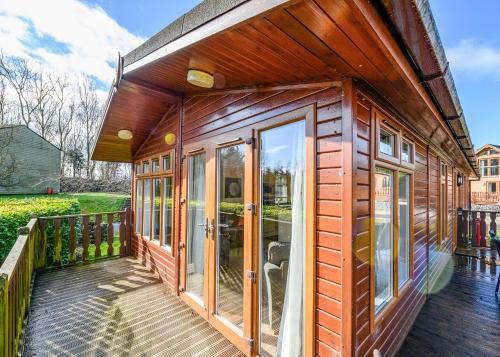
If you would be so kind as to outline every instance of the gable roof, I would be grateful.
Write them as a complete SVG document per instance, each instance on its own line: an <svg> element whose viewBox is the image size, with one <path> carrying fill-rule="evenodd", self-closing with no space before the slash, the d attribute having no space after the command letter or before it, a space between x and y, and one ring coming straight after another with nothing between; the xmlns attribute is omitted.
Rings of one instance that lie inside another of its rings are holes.
<svg viewBox="0 0 500 357"><path fill-rule="evenodd" d="M489 148L500 150L500 145L490 144L485 144L475 151L476 153L476 155L480 153L482 151Z"/></svg>
<svg viewBox="0 0 500 357"><path fill-rule="evenodd" d="M61 151L62 150L55 145L27 126L26 125L18 124L8 124L6 125L0 125L0 130L9 129L20 129L27 130L33 134L37 136L44 141L49 144L54 148L58 150L59 151Z"/></svg>

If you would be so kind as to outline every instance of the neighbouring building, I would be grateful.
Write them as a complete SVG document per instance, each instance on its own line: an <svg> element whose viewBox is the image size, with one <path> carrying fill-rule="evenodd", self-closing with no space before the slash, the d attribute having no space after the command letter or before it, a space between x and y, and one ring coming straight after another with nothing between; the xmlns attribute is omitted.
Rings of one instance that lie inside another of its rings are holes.
<svg viewBox="0 0 500 357"><path fill-rule="evenodd" d="M491 144L487 144L476 150L477 164L479 168L481 176L479 180L471 181L471 187L472 199L474 203L482 203L486 204L491 203L500 203L500 174L499 170L500 156L500 146Z"/></svg>
<svg viewBox="0 0 500 357"><path fill-rule="evenodd" d="M47 193L50 188L55 192L59 192L60 184L61 151L55 146L24 125L9 125L7 126L0 126L0 195L5 194L36 194Z"/></svg>
<svg viewBox="0 0 500 357"><path fill-rule="evenodd" d="M135 218L132 251L145 265L157 271L167 286L248 356L371 356L376 349L384 356L395 355L427 298L433 291L457 244L457 208L468 207L469 179L479 176L473 147L427 0L324 0L274 1L206 0L127 55L119 58L117 74L93 152L93 160L133 163L133 213Z"/></svg>

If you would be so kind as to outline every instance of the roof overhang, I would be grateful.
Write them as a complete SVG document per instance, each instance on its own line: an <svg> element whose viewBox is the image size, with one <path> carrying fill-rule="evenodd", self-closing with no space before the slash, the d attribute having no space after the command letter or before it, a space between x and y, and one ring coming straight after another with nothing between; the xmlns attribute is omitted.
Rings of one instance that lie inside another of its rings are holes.
<svg viewBox="0 0 500 357"><path fill-rule="evenodd" d="M117 78L94 152L93 159L131 162L134 154L141 143L170 108L183 97L207 94L206 90L189 85L186 80L187 70L193 68L213 73L216 81L213 91L336 80L351 77L367 84L396 108L400 114L418 130L428 137L430 132L434 146L461 160L463 167L469 166L472 172L476 171L474 153L470 139L450 73L446 69L443 50L432 28L433 21L426 1L377 0L370 2L362 0L305 0L301 1L269 0L231 0L217 8L215 0L204 1L200 6L214 6L208 17L200 20L202 11L196 8L126 56L120 63ZM134 140L129 143L120 142L115 133L124 126L129 126L134 132ZM189 18L195 24L185 29L178 24Z"/></svg>

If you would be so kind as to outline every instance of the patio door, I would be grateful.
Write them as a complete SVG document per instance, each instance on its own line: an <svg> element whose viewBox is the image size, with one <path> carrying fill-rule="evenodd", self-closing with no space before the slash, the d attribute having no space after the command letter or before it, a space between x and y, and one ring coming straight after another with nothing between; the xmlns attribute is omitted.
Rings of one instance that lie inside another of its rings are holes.
<svg viewBox="0 0 500 357"><path fill-rule="evenodd" d="M188 303L242 350L250 353L250 344L247 342L251 333L251 302L253 278L252 272L252 221L254 211L252 185L253 146L251 138L252 132L248 129L233 132L208 140L185 146L184 155L184 192L186 193L184 203L184 230L181 272L182 296Z"/></svg>

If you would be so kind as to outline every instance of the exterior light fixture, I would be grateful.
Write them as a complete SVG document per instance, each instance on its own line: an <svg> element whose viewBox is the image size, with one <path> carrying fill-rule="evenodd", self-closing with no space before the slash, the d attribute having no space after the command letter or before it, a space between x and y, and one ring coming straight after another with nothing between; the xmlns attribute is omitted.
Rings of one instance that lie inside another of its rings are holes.
<svg viewBox="0 0 500 357"><path fill-rule="evenodd" d="M133 134L131 130L126 129L122 129L118 131L118 137L122 140L129 140L133 138Z"/></svg>
<svg viewBox="0 0 500 357"><path fill-rule="evenodd" d="M208 88L212 88L214 84L214 78L212 74L202 71L193 69L189 69L187 75L187 81L192 84L199 87Z"/></svg>
<svg viewBox="0 0 500 357"><path fill-rule="evenodd" d="M169 145L174 145L176 142L176 135L173 133L170 132L166 134L164 138L166 144Z"/></svg>

